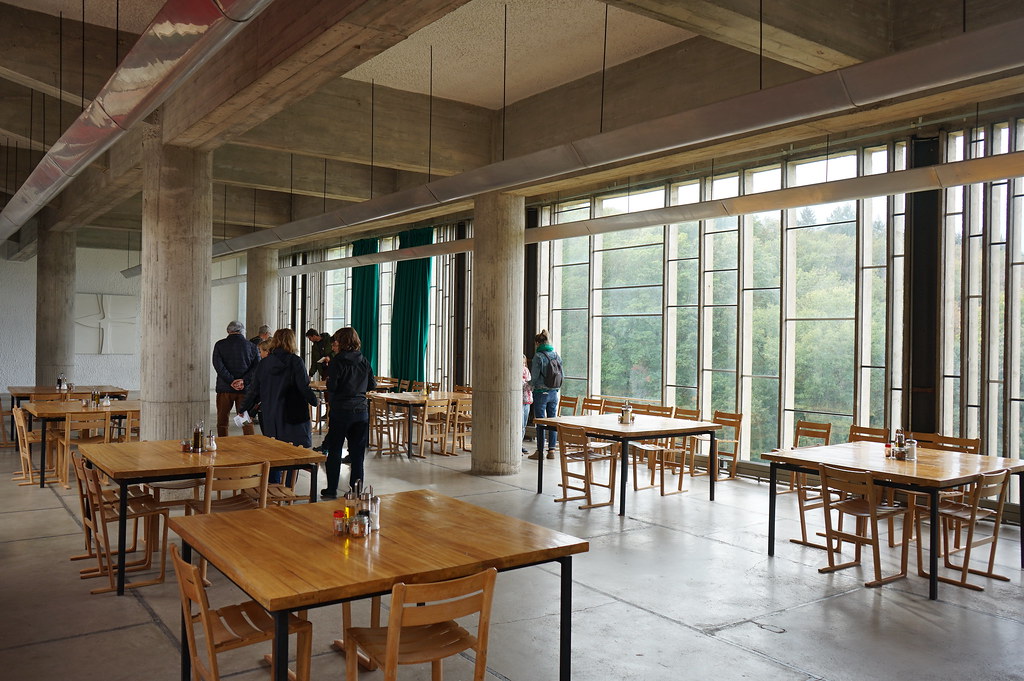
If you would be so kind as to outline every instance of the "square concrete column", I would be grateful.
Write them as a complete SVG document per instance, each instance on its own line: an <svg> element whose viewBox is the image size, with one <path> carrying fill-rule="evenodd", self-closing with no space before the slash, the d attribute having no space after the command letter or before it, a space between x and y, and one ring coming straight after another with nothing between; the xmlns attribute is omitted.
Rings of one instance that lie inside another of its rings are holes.
<svg viewBox="0 0 1024 681"><path fill-rule="evenodd" d="M69 381L75 382L74 334L74 306L76 279L76 233L72 231L53 231L47 225L47 210L40 217L37 248L36 355L35 381L37 385L56 385L57 376L63 372Z"/></svg>
<svg viewBox="0 0 1024 681"><path fill-rule="evenodd" d="M278 249L264 248L249 249L246 254L246 314L245 325L249 337L254 337L262 324L270 325L272 331L276 330L278 321L278 296L279 288L278 265Z"/></svg>
<svg viewBox="0 0 1024 681"><path fill-rule="evenodd" d="M143 188L141 316L141 438L152 440L179 439L190 433L195 422L204 419L209 425L211 360L212 350L210 335L211 296L212 216L211 155L207 152L162 144L160 125L147 127L143 137Z"/></svg>
<svg viewBox="0 0 1024 681"><path fill-rule="evenodd" d="M523 317L525 205L523 197L491 192L476 199L473 232L474 237L472 340L473 423L472 472L480 474L515 474L521 467Z"/></svg>

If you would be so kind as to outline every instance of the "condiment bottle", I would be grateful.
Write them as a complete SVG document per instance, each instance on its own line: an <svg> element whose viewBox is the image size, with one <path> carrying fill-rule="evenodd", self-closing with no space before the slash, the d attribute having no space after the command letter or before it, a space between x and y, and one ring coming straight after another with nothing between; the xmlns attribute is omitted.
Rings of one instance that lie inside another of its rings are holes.
<svg viewBox="0 0 1024 681"><path fill-rule="evenodd" d="M216 436L213 430L210 428L206 437L206 449L214 453L217 449L217 445Z"/></svg>
<svg viewBox="0 0 1024 681"><path fill-rule="evenodd" d="M203 431L201 422L197 422L194 427L192 440L193 452L198 453L203 450Z"/></svg>
<svg viewBox="0 0 1024 681"><path fill-rule="evenodd" d="M345 511L342 509L338 509L333 512L333 532L335 536L343 536L348 533L347 520L345 516Z"/></svg>
<svg viewBox="0 0 1024 681"><path fill-rule="evenodd" d="M364 537L368 535L370 526L370 515L369 510L361 510L349 524L349 532L352 537Z"/></svg>

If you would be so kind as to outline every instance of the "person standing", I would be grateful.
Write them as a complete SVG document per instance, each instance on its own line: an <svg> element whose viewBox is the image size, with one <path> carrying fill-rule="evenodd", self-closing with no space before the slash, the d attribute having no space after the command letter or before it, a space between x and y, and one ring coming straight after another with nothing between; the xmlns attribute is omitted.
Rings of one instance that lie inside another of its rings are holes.
<svg viewBox="0 0 1024 681"><path fill-rule="evenodd" d="M531 372L526 355L524 353L522 364L522 433L521 440L525 440L526 427L528 423L529 415L532 410L533 400L533 394L531 382L532 377ZM523 454L528 453L524 445L521 449Z"/></svg>
<svg viewBox="0 0 1024 681"><path fill-rule="evenodd" d="M531 383L533 387L534 418L553 417L557 415L558 393L561 383L561 358L550 343L547 331L543 330L535 336L536 347L531 366ZM557 443L557 433L555 429L547 429L537 426L537 451L528 457L535 460L544 459L545 435L548 447L547 459L555 458L554 450Z"/></svg>
<svg viewBox="0 0 1024 681"><path fill-rule="evenodd" d="M330 360L334 355L332 339L328 335L310 327L305 336L311 343L309 376L319 375L321 380L326 379L328 372L328 367Z"/></svg>
<svg viewBox="0 0 1024 681"><path fill-rule="evenodd" d="M364 459L368 436L368 407L366 392L376 387L376 381L368 360L360 353L361 341L357 332L349 326L336 331L332 344L336 354L330 363L327 378L327 391L330 404L329 429L325 441L327 448L327 458L325 465L327 481L325 489L321 490L321 497L327 499L336 498L342 462L352 465L349 487L353 487L364 478ZM342 460L342 445L347 442L348 456Z"/></svg>
<svg viewBox="0 0 1024 681"><path fill-rule="evenodd" d="M284 328L276 331L270 344L268 356L258 363L250 384L241 403L240 410L245 413L259 404L262 417L262 429L266 436L301 447L310 448L312 444L312 435L309 406L316 406L317 398L309 386L309 379L297 350L295 335L291 329ZM281 476L276 473L271 481L278 482Z"/></svg>
<svg viewBox="0 0 1024 681"><path fill-rule="evenodd" d="M261 325L258 331L258 335L248 340L258 347L262 342L266 342L270 340L272 335L270 327L267 325Z"/></svg>
<svg viewBox="0 0 1024 681"><path fill-rule="evenodd" d="M239 407L259 360L256 346L247 340L244 335L244 325L237 321L232 321L226 326L227 336L215 343L212 356L212 363L217 375L215 391L216 390L217 432L219 437L228 436L228 419L232 406L238 414L242 411ZM243 435L254 435L254 426L250 423L243 425Z"/></svg>

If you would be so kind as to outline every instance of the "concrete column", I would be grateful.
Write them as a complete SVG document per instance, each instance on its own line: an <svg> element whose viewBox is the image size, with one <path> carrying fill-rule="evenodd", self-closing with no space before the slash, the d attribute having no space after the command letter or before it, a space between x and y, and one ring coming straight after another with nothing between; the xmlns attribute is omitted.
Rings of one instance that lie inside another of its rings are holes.
<svg viewBox="0 0 1024 681"><path fill-rule="evenodd" d="M153 125L146 128L143 141L143 183L141 317L141 396L142 402L141 439L155 440L178 439L191 432L194 423L201 419L210 424L211 337L210 333L212 233L211 155L207 152L162 144L160 125Z"/></svg>
<svg viewBox="0 0 1024 681"><path fill-rule="evenodd" d="M266 324L270 326L272 331L276 330L278 321L278 250L265 247L247 250L246 309L245 325L248 337L254 337L257 333L259 326Z"/></svg>
<svg viewBox="0 0 1024 681"><path fill-rule="evenodd" d="M37 239L36 363L35 380L37 385L56 385L57 374L64 373L71 382L75 381L74 342L74 304L76 280L76 233L72 231L52 231L46 224L45 213L40 222Z"/></svg>
<svg viewBox="0 0 1024 681"><path fill-rule="evenodd" d="M476 199L473 233L474 238L472 343L473 433L472 472L479 474L515 474L521 469L522 403L521 383L523 316L525 206L523 197L491 192Z"/></svg>

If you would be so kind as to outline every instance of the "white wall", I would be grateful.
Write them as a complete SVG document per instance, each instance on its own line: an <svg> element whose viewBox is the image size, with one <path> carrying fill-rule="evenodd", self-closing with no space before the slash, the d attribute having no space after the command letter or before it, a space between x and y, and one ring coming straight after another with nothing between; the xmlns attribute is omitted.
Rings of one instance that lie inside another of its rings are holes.
<svg viewBox="0 0 1024 681"><path fill-rule="evenodd" d="M36 258L24 263L0 259L0 392L5 392L8 385L35 385L36 264ZM76 250L76 292L140 296L141 277L126 279L119 272L129 265L124 251L80 248ZM136 338L135 353L131 355L76 354L72 381L81 384L110 384L136 391L140 389L140 339ZM212 288L210 337L212 342L224 336L227 322L244 317L244 284L231 284ZM173 343L176 335L191 330L165 330L155 335L162 342ZM213 274L214 278L236 274L237 270L229 272L215 264ZM209 354L202 359L210 366L210 385L212 391L215 380ZM161 351L158 346L148 351Z"/></svg>

